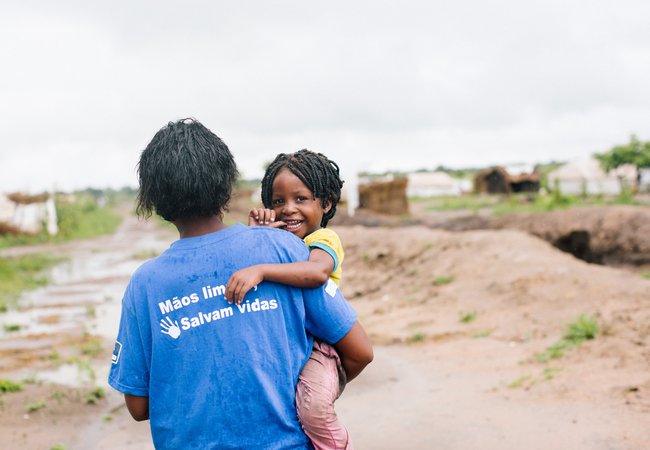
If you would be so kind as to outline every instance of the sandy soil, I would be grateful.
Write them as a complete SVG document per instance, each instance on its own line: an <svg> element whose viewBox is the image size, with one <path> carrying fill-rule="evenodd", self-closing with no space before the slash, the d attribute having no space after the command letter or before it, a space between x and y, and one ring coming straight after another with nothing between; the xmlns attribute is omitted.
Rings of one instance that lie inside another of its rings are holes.
<svg viewBox="0 0 650 450"><path fill-rule="evenodd" d="M633 272L585 263L524 232L513 230L450 232L421 227L366 228L359 226L337 226L346 250L343 289L375 344L376 358L372 365L346 389L337 407L349 427L357 449L635 449L650 448L650 282ZM131 272L141 263L141 258L164 249L174 237L169 232L129 218L115 236L56 246L11 250L3 254L42 250L69 256L69 260L54 269L52 285L24 295L18 310L0 318L5 323L23 322L23 331L0 335L0 378L31 379L22 392L3 394L0 425L0 448L47 449L60 442L69 449L152 449L147 423L134 423L122 405L121 395L108 388L105 381L119 314L119 299ZM560 339L570 323L583 313L597 318L601 331L598 337L547 363L538 362L535 356ZM107 396L88 403L96 386L105 388ZM100 341L100 350L84 354L89 342Z"/></svg>

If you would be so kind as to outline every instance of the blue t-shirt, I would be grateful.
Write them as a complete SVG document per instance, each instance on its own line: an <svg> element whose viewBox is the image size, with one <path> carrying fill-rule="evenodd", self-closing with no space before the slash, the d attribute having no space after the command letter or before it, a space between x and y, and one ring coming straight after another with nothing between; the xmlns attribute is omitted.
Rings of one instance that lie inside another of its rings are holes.
<svg viewBox="0 0 650 450"><path fill-rule="evenodd" d="M230 305L224 298L225 285L234 271L254 264L305 261L309 253L303 241L282 230L235 225L215 233L176 241L160 256L146 263L135 272L124 294L121 320L108 383L122 393L149 397L150 421L154 445L162 449L302 449L311 447L300 426L295 407L295 392L298 375L310 355L313 335L332 344L344 337L356 321L356 314L333 284L318 289L301 289L266 281L250 291L241 305Z"/></svg>

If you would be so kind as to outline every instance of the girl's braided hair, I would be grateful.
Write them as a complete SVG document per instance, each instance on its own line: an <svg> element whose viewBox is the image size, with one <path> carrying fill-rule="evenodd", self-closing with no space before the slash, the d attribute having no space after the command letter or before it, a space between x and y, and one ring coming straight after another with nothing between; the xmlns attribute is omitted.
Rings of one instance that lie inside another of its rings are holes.
<svg viewBox="0 0 650 450"><path fill-rule="evenodd" d="M262 201L265 207L272 209L272 188L273 182L279 171L284 168L288 169L302 181L312 192L315 198L320 199L324 209L327 205L327 201L331 202L331 209L323 215L321 226L325 227L330 219L334 217L337 205L340 199L343 182L340 178L339 167L336 163L320 153L313 152L307 149L303 149L294 153L287 154L283 153L279 154L267 168L262 181Z"/></svg>

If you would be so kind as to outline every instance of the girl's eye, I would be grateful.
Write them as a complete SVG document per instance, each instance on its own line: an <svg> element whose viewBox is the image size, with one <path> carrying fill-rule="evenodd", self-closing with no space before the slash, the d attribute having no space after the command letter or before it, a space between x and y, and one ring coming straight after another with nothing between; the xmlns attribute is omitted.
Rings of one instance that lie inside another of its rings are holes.
<svg viewBox="0 0 650 450"><path fill-rule="evenodd" d="M280 205L284 202L280 199L275 199L277 200L273 200L272 203L274 205Z"/></svg>
<svg viewBox="0 0 650 450"><path fill-rule="evenodd" d="M302 196L300 196L296 198L297 202L303 202L307 200L307 198Z"/></svg>

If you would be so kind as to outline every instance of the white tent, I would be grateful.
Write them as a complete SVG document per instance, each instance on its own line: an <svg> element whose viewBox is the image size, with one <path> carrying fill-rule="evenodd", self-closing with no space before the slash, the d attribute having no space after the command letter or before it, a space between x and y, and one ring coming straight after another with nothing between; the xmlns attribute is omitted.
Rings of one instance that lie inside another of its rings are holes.
<svg viewBox="0 0 650 450"><path fill-rule="evenodd" d="M446 173L442 172L416 172L408 174L407 197L430 197L435 196L458 195L462 193L463 187L461 180L455 179Z"/></svg>
<svg viewBox="0 0 650 450"><path fill-rule="evenodd" d="M632 170L628 167L623 166L606 174L601 167L599 161L593 158L568 163L549 173L548 178L549 187L553 189L557 186L561 192L565 194L578 195L582 194L593 195L617 195L621 193L622 189L622 183L627 183L631 187L635 183L636 175L636 169Z"/></svg>

